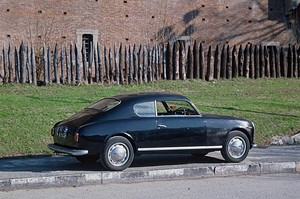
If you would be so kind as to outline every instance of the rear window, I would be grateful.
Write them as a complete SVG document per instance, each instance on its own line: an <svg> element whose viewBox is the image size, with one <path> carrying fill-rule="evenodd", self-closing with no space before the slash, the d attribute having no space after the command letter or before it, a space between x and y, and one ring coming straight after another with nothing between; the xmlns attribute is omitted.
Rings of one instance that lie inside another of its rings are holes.
<svg viewBox="0 0 300 199"><path fill-rule="evenodd" d="M86 108L90 109L94 109L104 112L109 110L115 107L120 104L120 101L116 99L112 98L106 98L104 99L103 99L88 107Z"/></svg>
<svg viewBox="0 0 300 199"><path fill-rule="evenodd" d="M137 115L141 117L155 117L156 113L155 108L155 104L153 100L152 102L148 102L140 103L134 105L134 110Z"/></svg>

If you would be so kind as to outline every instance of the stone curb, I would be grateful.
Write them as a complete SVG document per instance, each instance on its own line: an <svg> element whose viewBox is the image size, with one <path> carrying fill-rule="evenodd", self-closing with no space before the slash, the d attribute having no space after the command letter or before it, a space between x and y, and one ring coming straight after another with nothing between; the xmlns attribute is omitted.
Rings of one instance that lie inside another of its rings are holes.
<svg viewBox="0 0 300 199"><path fill-rule="evenodd" d="M74 186L93 184L123 183L161 180L180 179L184 179L210 177L245 175L256 175L278 173L300 173L300 162L284 162L280 163L263 163L222 165L212 166L184 168L167 169L144 171L133 171L111 172L104 172L83 174L47 176L43 176L28 178L17 178L0 180L0 190L5 191L19 189L49 187Z"/></svg>

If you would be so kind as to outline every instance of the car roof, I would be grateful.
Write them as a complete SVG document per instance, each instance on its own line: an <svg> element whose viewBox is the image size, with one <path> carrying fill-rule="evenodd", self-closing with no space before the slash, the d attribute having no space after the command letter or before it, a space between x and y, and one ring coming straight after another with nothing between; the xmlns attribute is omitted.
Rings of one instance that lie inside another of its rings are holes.
<svg viewBox="0 0 300 199"><path fill-rule="evenodd" d="M128 93L117 95L108 98L113 98L117 99L121 101L125 101L130 100L128 101L145 100L145 99L152 100L187 100L189 99L179 94L168 92L137 92L135 93Z"/></svg>

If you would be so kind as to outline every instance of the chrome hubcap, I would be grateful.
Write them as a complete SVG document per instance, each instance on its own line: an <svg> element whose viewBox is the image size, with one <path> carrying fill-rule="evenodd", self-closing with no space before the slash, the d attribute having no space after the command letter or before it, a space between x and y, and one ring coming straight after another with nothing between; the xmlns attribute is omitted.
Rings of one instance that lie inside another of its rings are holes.
<svg viewBox="0 0 300 199"><path fill-rule="evenodd" d="M230 141L228 145L228 151L230 155L230 156L237 159L242 157L245 153L246 149L246 143L244 139L238 136L234 137L230 140Z"/></svg>
<svg viewBox="0 0 300 199"><path fill-rule="evenodd" d="M108 159L111 164L115 166L121 166L125 164L128 161L129 157L128 153L129 151L128 147L125 144L121 143L115 143L109 148L108 153Z"/></svg>

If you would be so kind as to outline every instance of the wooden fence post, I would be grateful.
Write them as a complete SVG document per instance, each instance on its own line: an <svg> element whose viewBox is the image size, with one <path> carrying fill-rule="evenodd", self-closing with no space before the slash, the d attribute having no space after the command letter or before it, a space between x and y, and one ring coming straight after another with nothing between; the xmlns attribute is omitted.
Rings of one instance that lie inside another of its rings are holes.
<svg viewBox="0 0 300 199"><path fill-rule="evenodd" d="M47 60L48 68L47 66L48 72L47 71L48 76L48 80L49 82L47 83L52 84L52 74L51 59L52 56L51 49L50 45L48 45L47 52Z"/></svg>
<svg viewBox="0 0 300 199"><path fill-rule="evenodd" d="M109 47L109 73L110 83L115 83L116 79L115 80L115 75L116 71L115 71L116 69L114 68L113 57L113 53L111 47Z"/></svg>
<svg viewBox="0 0 300 199"><path fill-rule="evenodd" d="M213 80L213 75L214 77L213 72L212 64L213 66L212 61L212 50L210 45L208 50L207 57L207 73L206 80L209 81Z"/></svg>
<svg viewBox="0 0 300 199"><path fill-rule="evenodd" d="M138 61L137 63L138 59L137 54L136 44L134 43L132 55L133 61L132 59L133 63L133 81L136 83L138 83L138 67L139 69L138 65Z"/></svg>
<svg viewBox="0 0 300 199"><path fill-rule="evenodd" d="M191 46L189 46L188 49L187 57L187 61L188 77L189 79L193 79L193 58Z"/></svg>
<svg viewBox="0 0 300 199"><path fill-rule="evenodd" d="M263 78L265 77L265 63L264 52L264 48L261 44L259 50L259 57L260 73L260 77Z"/></svg>
<svg viewBox="0 0 300 199"><path fill-rule="evenodd" d="M199 60L200 74L200 78L203 80L205 80L207 72L207 68L205 64L204 63L204 52L202 43L200 43L199 52Z"/></svg>
<svg viewBox="0 0 300 199"><path fill-rule="evenodd" d="M219 45L217 45L215 50L214 57L214 78L217 80L221 79L220 78L220 64L219 49Z"/></svg>
<svg viewBox="0 0 300 199"><path fill-rule="evenodd" d="M244 74L243 76L247 78L249 78L249 45L247 44L244 50Z"/></svg>
<svg viewBox="0 0 300 199"><path fill-rule="evenodd" d="M54 77L55 75L55 83L59 84L60 83L58 71L58 63L57 65L58 57L58 46L56 43L55 48L53 59Z"/></svg>
<svg viewBox="0 0 300 199"><path fill-rule="evenodd" d="M19 76L20 78L19 69L19 59L17 47L15 47L14 55L15 65L15 79L16 83L19 83Z"/></svg>
<svg viewBox="0 0 300 199"><path fill-rule="evenodd" d="M26 68L27 72L28 82L30 85L32 82L32 80L31 73L32 75L31 70L31 55L30 55L31 53L30 48L30 44L28 43L26 50Z"/></svg>
<svg viewBox="0 0 300 199"><path fill-rule="evenodd" d="M76 82L75 81L75 52L74 45L70 44L70 64L71 68L70 66L71 70L71 83L73 86Z"/></svg>
<svg viewBox="0 0 300 199"><path fill-rule="evenodd" d="M132 68L130 68L129 61L129 56L130 48L130 44L127 50L127 46L125 44L124 51L124 75L123 79L124 77L124 82L125 84L129 84L129 81L132 81L132 72ZM130 78L131 80L129 80Z"/></svg>
<svg viewBox="0 0 300 199"><path fill-rule="evenodd" d="M227 45L227 49L226 53L227 51L226 66L226 70L227 68L226 73L226 78L228 79L232 79L232 60L231 56L230 47L231 46Z"/></svg>
<svg viewBox="0 0 300 199"><path fill-rule="evenodd" d="M105 72L103 73L104 75L104 81L107 81L105 82L110 83L109 74L109 67L108 54L106 46L104 46L104 68Z"/></svg>
<svg viewBox="0 0 300 199"><path fill-rule="evenodd" d="M93 42L90 42L90 47L88 53L88 65L87 76L88 82L89 84L93 84L93 69L92 71L94 60L94 51L95 51Z"/></svg>
<svg viewBox="0 0 300 199"><path fill-rule="evenodd" d="M255 72L254 75L256 76L254 76L256 79L260 77L260 73L259 60L259 50L257 45L255 45L254 52L254 68Z"/></svg>
<svg viewBox="0 0 300 199"><path fill-rule="evenodd" d="M162 67L163 75L163 79L166 80L167 78L167 48L164 44L163 47L163 60Z"/></svg>
<svg viewBox="0 0 300 199"><path fill-rule="evenodd" d="M237 58L238 60L236 45L234 45L232 52L232 76L233 78L237 78L238 76L238 62Z"/></svg>
<svg viewBox="0 0 300 199"><path fill-rule="evenodd" d="M99 67L98 52L98 41L97 44L93 45L93 58L94 62L93 60L94 66L95 81L98 85L99 81ZM92 76L91 79L93 79Z"/></svg>
<svg viewBox="0 0 300 199"><path fill-rule="evenodd" d="M8 71L9 75L8 82L12 83L13 81L13 66L11 58L11 47L10 43L8 48L7 55Z"/></svg>
<svg viewBox="0 0 300 199"><path fill-rule="evenodd" d="M199 79L200 75L199 74L200 70L199 69L199 47L197 41L194 41L193 52L194 68L194 72L193 74L195 79Z"/></svg>
<svg viewBox="0 0 300 199"><path fill-rule="evenodd" d="M80 51L82 54L82 60L83 68L82 73L83 71L82 78L85 83L87 80L87 61L86 50L86 46L84 45L82 45L82 49L80 49Z"/></svg>
<svg viewBox="0 0 300 199"><path fill-rule="evenodd" d="M186 66L186 55L185 46L183 42L180 42L179 51L179 69L180 79L182 80L186 80L186 74L185 70Z"/></svg>
<svg viewBox="0 0 300 199"><path fill-rule="evenodd" d="M7 51L7 61L6 59L7 63L7 70L8 74L7 81L8 83L12 83L13 79L12 81L13 77L13 70L11 60L11 46L9 43Z"/></svg>
<svg viewBox="0 0 300 199"><path fill-rule="evenodd" d="M156 46L155 44L152 48L152 60L151 58L152 66L152 73L151 71L152 81L153 81L157 80L156 75L157 71L156 68L157 70L156 66L157 68L156 61Z"/></svg>
<svg viewBox="0 0 300 199"><path fill-rule="evenodd" d="M138 82L140 85L143 81L143 58L142 60L143 52L143 48L141 44L140 43L138 54Z"/></svg>
<svg viewBox="0 0 300 199"><path fill-rule="evenodd" d="M143 45L143 48L142 59L143 57L142 62L142 71L143 71L142 75L143 83L147 83L147 68L148 70L147 63L147 49L146 44L144 47Z"/></svg>
<svg viewBox="0 0 300 199"><path fill-rule="evenodd" d="M280 71L281 73L281 77L282 75L285 79L287 76L286 64L286 60L285 53L283 47L281 47L280 50L280 65L281 71Z"/></svg>
<svg viewBox="0 0 300 199"><path fill-rule="evenodd" d="M270 57L269 55L270 63L270 77L275 78L276 76L275 61L275 56L274 47L272 46L270 46Z"/></svg>
<svg viewBox="0 0 300 199"><path fill-rule="evenodd" d="M287 61L288 65L287 66L287 77L290 78L292 77L293 70L292 66L293 68L292 63L292 49L290 44L288 48Z"/></svg>
<svg viewBox="0 0 300 199"><path fill-rule="evenodd" d="M293 77L299 78L298 77L298 63L297 60L298 62L296 48L294 44L293 46Z"/></svg>
<svg viewBox="0 0 300 199"><path fill-rule="evenodd" d="M227 72L226 68L226 64L227 66L226 61L226 53L225 46L224 44L221 52L221 67L220 65L221 71L220 70L221 74L221 78L225 79L226 77L226 70Z"/></svg>
<svg viewBox="0 0 300 199"><path fill-rule="evenodd" d="M5 47L3 44L3 48L2 52L3 58L2 57L3 61L3 70L4 74L3 72L3 76L2 79L3 77L3 82L6 83L7 81L7 67L6 52Z"/></svg>
<svg viewBox="0 0 300 199"><path fill-rule="evenodd" d="M153 59L154 65L154 78L156 81L159 80L159 59L158 55L159 53L159 49L156 43L154 46L154 55Z"/></svg>
<svg viewBox="0 0 300 199"><path fill-rule="evenodd" d="M243 76L244 72L244 58L242 45L240 45L238 53L238 75L239 77L243 77L244 75Z"/></svg>
<svg viewBox="0 0 300 199"><path fill-rule="evenodd" d="M120 70L119 65L119 59L118 52L116 46L116 44L114 44L114 62L115 70L114 68L115 74L115 78L114 78L117 85L119 85L120 81L119 80L120 75L119 77L120 74L119 73Z"/></svg>
<svg viewBox="0 0 300 199"><path fill-rule="evenodd" d="M173 79L175 80L179 80L179 45L178 47L179 43L177 42L176 41L173 45L173 61L172 59L173 65Z"/></svg>
<svg viewBox="0 0 300 199"><path fill-rule="evenodd" d="M99 42L97 42L97 49L98 65L98 70L95 72L100 75L98 76L99 78L98 83L100 80L101 85L104 81L103 76L104 73L103 72L103 66L102 55L101 57L102 53L102 49L101 46Z"/></svg>
<svg viewBox="0 0 300 199"><path fill-rule="evenodd" d="M152 82L153 78L152 73L153 72L152 69L153 65L152 64L152 57L153 53L152 55L150 44L148 44L148 48L144 48L147 49L147 63L146 61L147 65L147 73L146 82Z"/></svg>
<svg viewBox="0 0 300 199"><path fill-rule="evenodd" d="M155 47L156 45L156 55L155 53L156 59L155 57L156 61L156 80L160 80L161 70L160 71L161 67L160 50L160 46L156 44Z"/></svg>
<svg viewBox="0 0 300 199"><path fill-rule="evenodd" d="M61 71L60 69L61 74L61 78L59 79L61 79L61 83L64 84L65 84L65 77L64 62L64 51L63 47L61 47L60 58L60 65L61 69L60 67ZM60 80L59 81L60 83Z"/></svg>
<svg viewBox="0 0 300 199"><path fill-rule="evenodd" d="M0 82L4 83L2 84L7 83L7 72L8 74L7 69L6 53L6 50L5 45L3 45L2 52L1 51L2 56L0 56Z"/></svg>
<svg viewBox="0 0 300 199"><path fill-rule="evenodd" d="M269 78L270 76L270 67L269 54L268 50L266 46L264 46L264 52L265 66L265 76Z"/></svg>
<svg viewBox="0 0 300 199"><path fill-rule="evenodd" d="M275 61L275 67L276 73L276 77L279 78L281 77L280 66L280 53L278 47L274 47Z"/></svg>
<svg viewBox="0 0 300 199"><path fill-rule="evenodd" d="M125 46L125 70L127 74L124 76L126 76L126 80L127 84L132 84L133 82L133 72L134 74L133 65L131 49L131 46L130 43L127 50Z"/></svg>
<svg viewBox="0 0 300 199"><path fill-rule="evenodd" d="M70 67L69 56L67 46L65 49L65 58L66 62L65 60L66 71L66 75L67 83L70 84L71 82Z"/></svg>
<svg viewBox="0 0 300 199"><path fill-rule="evenodd" d="M168 80L172 80L173 79L172 62L172 50L170 42L168 42L166 50L166 74L167 72L166 76Z"/></svg>
<svg viewBox="0 0 300 199"><path fill-rule="evenodd" d="M253 46L254 45L250 44L249 51L249 78L254 78L255 74L254 69L254 51Z"/></svg>
<svg viewBox="0 0 300 199"><path fill-rule="evenodd" d="M132 80L132 57L130 57L131 55L131 49L130 49L131 47L129 43L128 48L125 44L124 53L124 62L123 60L124 68L124 82L125 84L129 84L129 81L131 84Z"/></svg>
<svg viewBox="0 0 300 199"><path fill-rule="evenodd" d="M43 66L44 80L44 84L48 84L48 65L47 60L48 62L47 53L47 49L45 43L43 46L43 63L42 61ZM20 77L22 76L21 67L21 63L20 66Z"/></svg>
<svg viewBox="0 0 300 199"><path fill-rule="evenodd" d="M20 48L19 54L21 55L19 55L20 59L20 69L21 75L20 80L21 78L21 83L25 83L26 81L26 75L25 60L25 49L23 41L22 42Z"/></svg>
<svg viewBox="0 0 300 199"><path fill-rule="evenodd" d="M83 61L79 59L81 59L80 52L81 52L76 43L75 44L75 56L76 64L75 62L76 68L76 84L80 84L81 82L81 77L80 62Z"/></svg>
<svg viewBox="0 0 300 199"><path fill-rule="evenodd" d="M297 50L297 56L298 70L298 78L300 78L300 46Z"/></svg>

